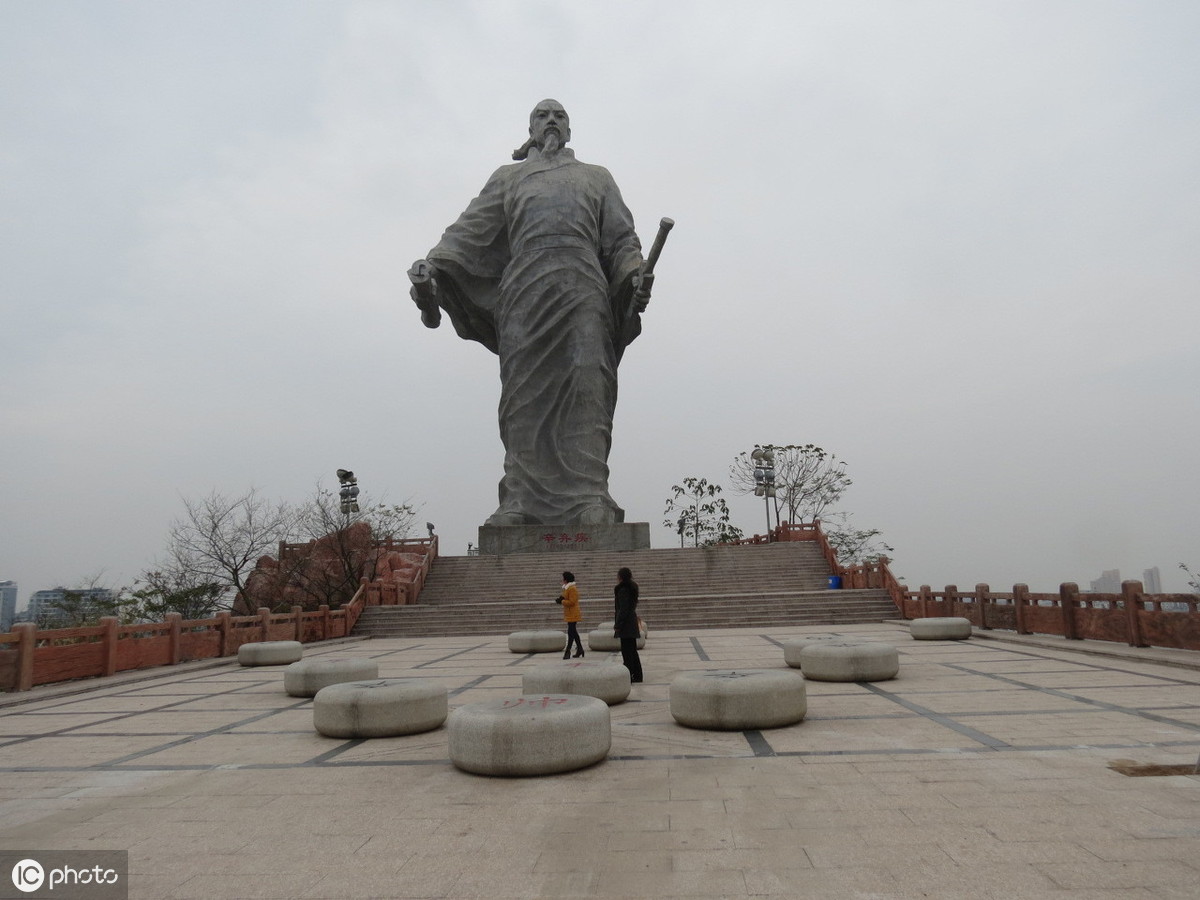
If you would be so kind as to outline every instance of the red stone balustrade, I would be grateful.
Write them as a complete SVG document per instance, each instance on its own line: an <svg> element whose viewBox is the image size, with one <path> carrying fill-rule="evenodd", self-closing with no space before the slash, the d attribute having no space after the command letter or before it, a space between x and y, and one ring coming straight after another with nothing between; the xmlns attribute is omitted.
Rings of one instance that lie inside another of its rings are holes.
<svg viewBox="0 0 1200 900"><path fill-rule="evenodd" d="M121 625L116 617L102 618L99 625L60 629L39 629L33 623L17 623L11 633L0 634L0 690L23 691L39 685L198 660L235 655L243 643L272 640L320 641L349 635L362 607L361 590L354 600L335 611L326 606L308 613L295 606L290 613L273 613L264 607L253 616L234 616L225 611L210 619L184 620L178 613L168 614L167 622Z"/></svg>
<svg viewBox="0 0 1200 900"><path fill-rule="evenodd" d="M1011 630L1021 634L1058 635L1070 640L1083 639L1122 642L1138 647L1150 646L1181 649L1200 650L1200 596L1193 594L1145 594L1140 580L1123 581L1121 593L1082 593L1075 583L1063 583L1058 593L1034 593L1024 584L1014 585L1012 592L993 592L987 584L978 584L973 591L960 591L954 584L935 592L926 585L915 591L905 591L901 609L904 617L909 619L936 616L966 617L978 628Z"/></svg>

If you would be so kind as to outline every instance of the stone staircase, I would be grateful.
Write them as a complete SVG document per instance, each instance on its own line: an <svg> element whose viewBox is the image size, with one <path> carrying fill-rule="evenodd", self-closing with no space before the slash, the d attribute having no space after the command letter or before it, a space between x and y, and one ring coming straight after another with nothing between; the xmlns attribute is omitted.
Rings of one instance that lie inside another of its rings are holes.
<svg viewBox="0 0 1200 900"><path fill-rule="evenodd" d="M561 608L553 601L560 591L562 569L573 570L580 590L584 632L613 617L612 591L618 568L629 565L640 588L639 612L651 630L705 627L770 627L786 625L826 625L877 622L898 615L893 603L883 590L827 590L829 569L814 542L784 542L772 544L632 551L587 551L503 556L441 557L435 561L417 605L367 607L354 630L355 635L398 637L503 634L516 630L562 628Z"/></svg>

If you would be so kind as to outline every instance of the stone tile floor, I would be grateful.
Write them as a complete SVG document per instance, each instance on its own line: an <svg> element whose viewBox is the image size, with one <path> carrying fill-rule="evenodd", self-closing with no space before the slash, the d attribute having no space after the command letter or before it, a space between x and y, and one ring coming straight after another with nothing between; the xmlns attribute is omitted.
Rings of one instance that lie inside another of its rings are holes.
<svg viewBox="0 0 1200 900"><path fill-rule="evenodd" d="M539 779L491 779L459 772L448 761L445 731L366 741L326 739L312 729L311 701L286 696L280 668L239 668L234 661L209 662L0 696L0 851L128 849L131 898L511 898L546 897L994 898L998 900L1156 900L1200 897L1200 775L1129 777L1108 768L1116 760L1165 765L1194 764L1200 751L1200 654L1034 638L939 643L911 641L903 623L822 628L651 631L643 658L648 680L612 711L613 741L609 759L587 770ZM896 643L902 660L898 679L872 684L808 683L809 714L800 725L757 732L707 732L678 727L669 715L668 686L675 674L686 670L784 666L780 642L796 635L832 633ZM553 657L512 655L501 637L381 639L307 647L306 655L370 656L384 677L414 675L442 680L454 705L520 693L521 671Z"/></svg>

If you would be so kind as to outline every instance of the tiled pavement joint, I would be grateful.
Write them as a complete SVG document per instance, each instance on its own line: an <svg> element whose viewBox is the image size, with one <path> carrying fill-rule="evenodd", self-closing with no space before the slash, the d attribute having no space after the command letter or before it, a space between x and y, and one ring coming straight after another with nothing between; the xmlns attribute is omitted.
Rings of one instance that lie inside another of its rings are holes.
<svg viewBox="0 0 1200 900"><path fill-rule="evenodd" d="M1156 663L1153 652L1083 655L1039 641L913 642L902 624L838 626L838 635L895 642L902 660L898 679L872 684L809 682L807 719L786 728L724 732L682 728L669 715L669 682L683 670L783 667L781 641L831 629L652 631L642 654L648 680L612 709L612 748L606 762L566 775L524 779L485 778L460 772L449 763L445 729L390 739L342 740L323 737L312 729L312 701L285 695L281 671L223 666L177 670L138 680L106 679L0 706L0 847L32 855L40 849L128 849L131 861L130 898L299 898L736 897L917 900L1162 900L1195 896L1200 877L1200 776L1128 777L1107 768L1117 757L1155 765L1194 763L1200 744L1200 666ZM382 677L429 677L445 683L452 707L521 690L521 673L546 657L508 653L505 636L371 640L338 646L335 652L375 659Z"/></svg>

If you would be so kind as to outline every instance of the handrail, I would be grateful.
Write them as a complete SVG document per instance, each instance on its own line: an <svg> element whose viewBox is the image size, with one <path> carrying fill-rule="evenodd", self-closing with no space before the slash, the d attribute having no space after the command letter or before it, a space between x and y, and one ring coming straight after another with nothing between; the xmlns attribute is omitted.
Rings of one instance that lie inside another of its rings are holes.
<svg viewBox="0 0 1200 900"><path fill-rule="evenodd" d="M115 617L103 617L98 625L42 630L32 623L17 623L12 632L0 633L0 691L26 691L36 685L111 674L121 671L176 664L186 661L235 655L242 644L256 641L295 640L306 643L348 636L373 596L378 601L380 583L363 580L351 600L332 610L327 604L307 613L298 605L283 613L262 606L252 615L235 616L224 611L209 619L185 620L178 614L169 614L165 622L121 624ZM392 582L397 600L402 592L405 602L415 602L437 554L438 542L436 536L414 540L383 540L376 545L387 552L421 550L423 558L409 582Z"/></svg>
<svg viewBox="0 0 1200 900"><path fill-rule="evenodd" d="M1061 636L1069 640L1083 639L1124 642L1137 647L1153 646L1200 651L1200 594L1145 594L1141 581L1129 580L1122 583L1122 593L1083 593L1074 582L1063 583L1055 594L1031 592L1026 584L1017 583L1010 592L995 592L985 583L976 584L974 591L962 592L954 584L935 592L926 584L916 591L904 591L900 610L906 619L945 616L964 617L983 630L1010 630L1020 634L1041 634Z"/></svg>

